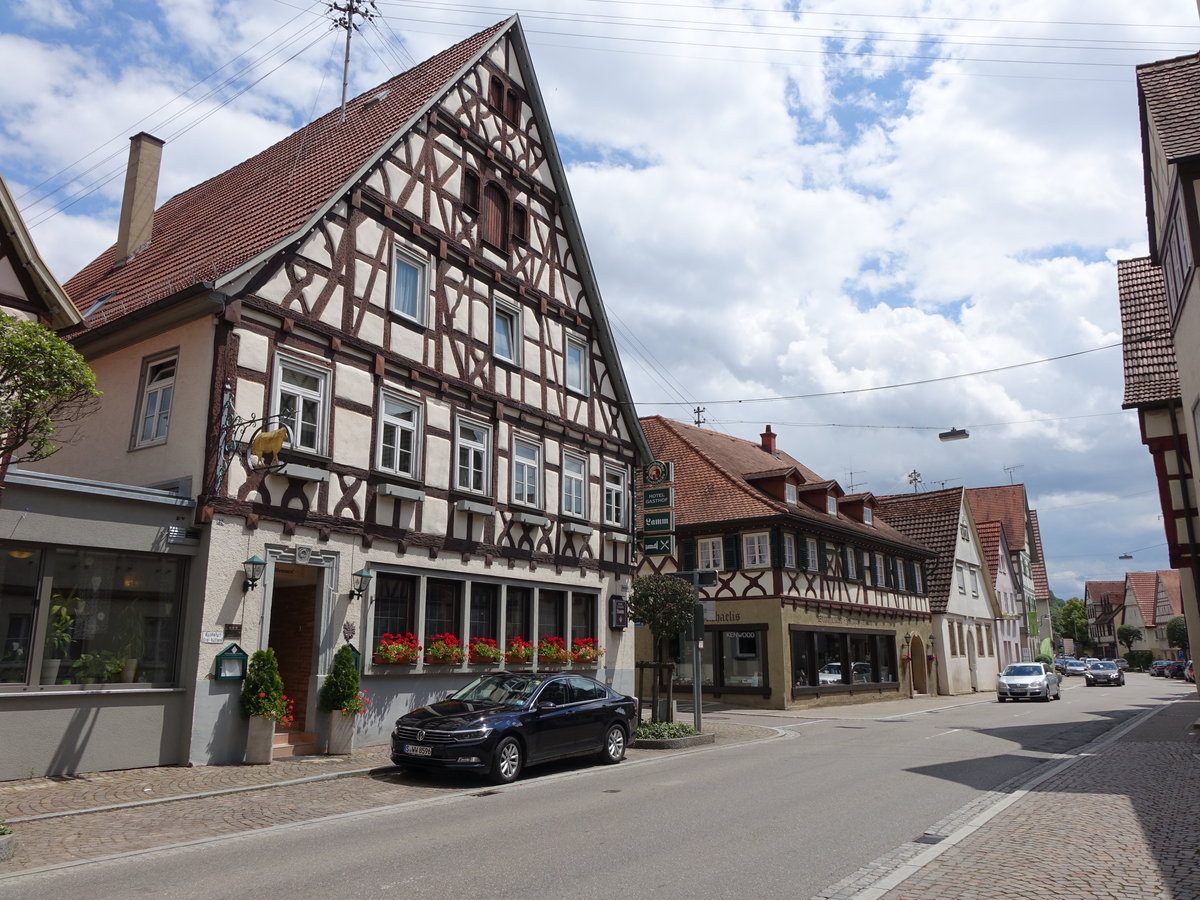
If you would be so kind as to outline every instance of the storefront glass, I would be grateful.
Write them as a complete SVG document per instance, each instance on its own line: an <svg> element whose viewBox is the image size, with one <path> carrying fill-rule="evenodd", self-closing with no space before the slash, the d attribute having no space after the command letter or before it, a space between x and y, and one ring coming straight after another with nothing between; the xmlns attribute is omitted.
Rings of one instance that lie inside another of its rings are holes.
<svg viewBox="0 0 1200 900"><path fill-rule="evenodd" d="M791 632L791 655L793 671L793 692L798 693L811 688L884 684L897 682L895 635L891 632L845 631L792 627Z"/></svg>

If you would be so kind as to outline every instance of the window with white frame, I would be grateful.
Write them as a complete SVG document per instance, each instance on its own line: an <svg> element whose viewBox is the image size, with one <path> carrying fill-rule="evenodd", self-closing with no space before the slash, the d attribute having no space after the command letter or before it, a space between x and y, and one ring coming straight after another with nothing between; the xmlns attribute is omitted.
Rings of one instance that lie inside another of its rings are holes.
<svg viewBox="0 0 1200 900"><path fill-rule="evenodd" d="M625 526L626 490L626 474L624 470L606 466L604 470L604 520L605 524L621 527Z"/></svg>
<svg viewBox="0 0 1200 900"><path fill-rule="evenodd" d="M785 483L785 498L787 503L792 504L798 504L798 494L797 485L790 483Z"/></svg>
<svg viewBox="0 0 1200 900"><path fill-rule="evenodd" d="M721 537L698 538L696 542L697 558L697 565L699 570L708 570L721 571L723 567L723 541Z"/></svg>
<svg viewBox="0 0 1200 900"><path fill-rule="evenodd" d="M873 525L873 510L869 507L864 506L863 511L863 522L867 525Z"/></svg>
<svg viewBox="0 0 1200 900"><path fill-rule="evenodd" d="M568 389L580 393L587 393L587 364L588 354L586 341L576 335L568 334L566 338L565 356L566 376L566 385Z"/></svg>
<svg viewBox="0 0 1200 900"><path fill-rule="evenodd" d="M978 571L971 567L970 572L970 576L971 592L972 596L979 596L979 586Z"/></svg>
<svg viewBox="0 0 1200 900"><path fill-rule="evenodd" d="M569 453L564 453L562 465L562 514L586 519L587 512L586 503L587 463L585 458Z"/></svg>
<svg viewBox="0 0 1200 900"><path fill-rule="evenodd" d="M146 361L143 365L142 383L134 445L138 447L157 445L166 442L172 405L177 365L177 356Z"/></svg>
<svg viewBox="0 0 1200 900"><path fill-rule="evenodd" d="M816 571L820 569L821 562L819 558L819 548L818 541L814 538L810 537L806 539L806 569L810 571Z"/></svg>
<svg viewBox="0 0 1200 900"><path fill-rule="evenodd" d="M542 451L540 445L525 439L518 438L513 441L512 462L512 502L535 507L541 507L541 467Z"/></svg>
<svg viewBox="0 0 1200 900"><path fill-rule="evenodd" d="M884 587L886 583L884 573L884 563L883 554L876 552L874 555L874 582L876 586Z"/></svg>
<svg viewBox="0 0 1200 900"><path fill-rule="evenodd" d="M291 359L278 358L276 364L275 388L272 406L279 422L289 428L292 447L316 453L324 453L325 441L329 372Z"/></svg>
<svg viewBox="0 0 1200 900"><path fill-rule="evenodd" d="M515 364L520 362L521 321L519 309L505 304L497 303L494 308L493 351L496 357Z"/></svg>
<svg viewBox="0 0 1200 900"><path fill-rule="evenodd" d="M384 392L381 396L380 404L377 458L377 467L383 471L415 478L418 473L419 431L420 427L420 406Z"/></svg>
<svg viewBox="0 0 1200 900"><path fill-rule="evenodd" d="M768 533L743 534L743 567L748 568L764 568L770 565Z"/></svg>
<svg viewBox="0 0 1200 900"><path fill-rule="evenodd" d="M391 291L391 308L393 312L423 325L426 319L427 267L426 262L397 244L393 248Z"/></svg>
<svg viewBox="0 0 1200 900"><path fill-rule="evenodd" d="M455 486L460 490L486 495L489 491L489 476L491 465L491 432L489 427L467 421L458 421L456 433L456 463Z"/></svg>
<svg viewBox="0 0 1200 900"><path fill-rule="evenodd" d="M785 568L796 568L796 551L795 536L790 533L783 533L782 547L783 559L782 563Z"/></svg>
<svg viewBox="0 0 1200 900"><path fill-rule="evenodd" d="M906 577L907 561L902 559L896 558L896 565L897 589L902 591L907 590Z"/></svg>
<svg viewBox="0 0 1200 900"><path fill-rule="evenodd" d="M920 564L914 564L914 581L913 590L918 593L924 593L922 568Z"/></svg>
<svg viewBox="0 0 1200 900"><path fill-rule="evenodd" d="M856 563L857 551L847 545L846 551L844 555L845 559L845 568L844 577L847 579L853 579L857 578Z"/></svg>
<svg viewBox="0 0 1200 900"><path fill-rule="evenodd" d="M835 517L837 516L838 506L837 498L833 496L827 496L827 514Z"/></svg>

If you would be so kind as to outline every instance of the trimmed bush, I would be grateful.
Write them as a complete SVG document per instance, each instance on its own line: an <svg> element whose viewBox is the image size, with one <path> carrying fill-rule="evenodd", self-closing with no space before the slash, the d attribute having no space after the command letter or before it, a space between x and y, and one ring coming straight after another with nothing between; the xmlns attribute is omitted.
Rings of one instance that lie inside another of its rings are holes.
<svg viewBox="0 0 1200 900"><path fill-rule="evenodd" d="M283 684L279 671L277 658L272 648L253 652L249 663L246 676L243 682L240 703L242 714L249 718L261 716L278 721L284 709Z"/></svg>
<svg viewBox="0 0 1200 900"><path fill-rule="evenodd" d="M343 710L358 697L360 686L360 674L354 660L354 652L349 644L345 644L336 652L330 672L321 687L318 698L318 707L323 711L330 712Z"/></svg>

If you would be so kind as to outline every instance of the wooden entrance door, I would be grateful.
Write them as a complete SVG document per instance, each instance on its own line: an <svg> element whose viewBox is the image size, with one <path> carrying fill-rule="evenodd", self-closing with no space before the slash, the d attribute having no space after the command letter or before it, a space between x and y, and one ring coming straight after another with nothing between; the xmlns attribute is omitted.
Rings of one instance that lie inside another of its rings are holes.
<svg viewBox="0 0 1200 900"><path fill-rule="evenodd" d="M321 570L311 566L288 565L278 566L272 594L268 646L274 649L278 660L285 693L294 701L294 731L309 731L306 717L310 688L313 678L317 648L316 611Z"/></svg>

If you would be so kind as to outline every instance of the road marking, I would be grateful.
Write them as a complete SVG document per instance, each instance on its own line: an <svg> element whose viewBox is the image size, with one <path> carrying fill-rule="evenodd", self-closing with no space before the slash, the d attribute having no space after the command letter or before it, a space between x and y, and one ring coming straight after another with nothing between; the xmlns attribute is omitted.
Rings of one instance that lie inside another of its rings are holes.
<svg viewBox="0 0 1200 900"><path fill-rule="evenodd" d="M955 728L935 735L927 736L926 740L955 733L962 729Z"/></svg>

